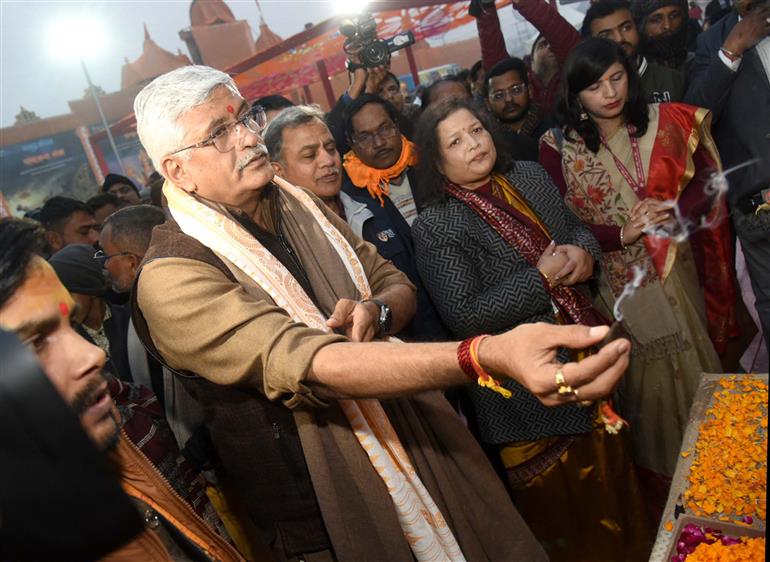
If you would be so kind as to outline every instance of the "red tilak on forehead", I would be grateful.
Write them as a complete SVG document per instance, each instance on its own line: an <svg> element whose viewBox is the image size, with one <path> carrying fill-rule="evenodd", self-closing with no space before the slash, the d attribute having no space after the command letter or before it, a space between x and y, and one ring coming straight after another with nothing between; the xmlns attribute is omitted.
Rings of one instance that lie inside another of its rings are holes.
<svg viewBox="0 0 770 562"><path fill-rule="evenodd" d="M227 111L232 114L233 112L234 114L234 109L232 105L227 105Z"/></svg>
<svg viewBox="0 0 770 562"><path fill-rule="evenodd" d="M65 317L69 316L70 310L68 305L64 302L60 302L59 304L59 308L61 315Z"/></svg>

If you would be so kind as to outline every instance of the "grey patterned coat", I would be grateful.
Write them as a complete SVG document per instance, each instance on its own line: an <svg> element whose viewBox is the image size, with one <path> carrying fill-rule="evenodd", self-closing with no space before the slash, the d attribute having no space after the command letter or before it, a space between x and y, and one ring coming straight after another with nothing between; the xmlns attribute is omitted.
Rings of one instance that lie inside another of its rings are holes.
<svg viewBox="0 0 770 562"><path fill-rule="evenodd" d="M418 270L446 326L460 339L483 333L501 332L523 323L555 321L549 296L544 287L538 270L505 242L490 226L463 203L450 197L447 202L424 209L413 223L412 231L416 252ZM492 444L538 439L549 436L583 433L592 429L591 410L572 405L548 409L516 382L507 381L503 384L514 393L510 400L476 385L469 386L471 400L475 408L482 440ZM564 204L562 198L545 170L538 163L519 161L507 177L546 225L557 243L577 245L592 254L598 265L601 251L591 232Z"/></svg>

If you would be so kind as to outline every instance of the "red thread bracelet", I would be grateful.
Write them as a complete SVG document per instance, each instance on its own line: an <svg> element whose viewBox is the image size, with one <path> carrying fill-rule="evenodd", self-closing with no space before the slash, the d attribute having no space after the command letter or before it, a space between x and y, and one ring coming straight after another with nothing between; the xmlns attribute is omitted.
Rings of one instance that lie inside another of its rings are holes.
<svg viewBox="0 0 770 562"><path fill-rule="evenodd" d="M478 349L482 341L490 335L484 334L463 340L458 347L458 362L463 371L475 382L480 386L488 388L506 398L510 398L512 394L510 391L502 387L499 381L495 380L492 376L483 369L478 359Z"/></svg>
<svg viewBox="0 0 770 562"><path fill-rule="evenodd" d="M472 337L464 340L458 345L457 352L457 356L458 364L466 375L474 382L476 382L478 376L473 366L470 351L471 344L476 337Z"/></svg>

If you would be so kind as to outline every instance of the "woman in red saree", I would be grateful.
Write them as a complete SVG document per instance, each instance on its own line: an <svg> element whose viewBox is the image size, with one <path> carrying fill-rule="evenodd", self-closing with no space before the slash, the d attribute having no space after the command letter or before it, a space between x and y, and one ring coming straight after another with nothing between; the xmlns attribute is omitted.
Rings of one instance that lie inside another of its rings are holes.
<svg viewBox="0 0 770 562"><path fill-rule="evenodd" d="M622 326L633 341L632 363L618 390L617 407L630 424L637 465L653 473L664 498L666 481L673 475L690 407L702 372L722 371L717 352L722 351L735 330L734 305L736 298L732 251L725 202L711 192L713 174L722 170L710 131L710 116L706 110L682 104L646 104L636 72L620 48L606 40L590 39L575 48L566 61L559 112L561 129L548 131L541 139L541 161L559 187L569 208L590 227L603 249L599 295L594 304L606 314L622 319ZM620 303L618 299L636 271L640 272L636 290Z"/></svg>

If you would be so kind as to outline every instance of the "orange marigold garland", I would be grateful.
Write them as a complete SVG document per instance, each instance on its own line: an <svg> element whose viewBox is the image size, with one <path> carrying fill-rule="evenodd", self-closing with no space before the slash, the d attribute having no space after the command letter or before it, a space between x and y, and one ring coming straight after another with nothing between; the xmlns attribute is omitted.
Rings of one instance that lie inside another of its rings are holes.
<svg viewBox="0 0 770 562"><path fill-rule="evenodd" d="M721 389L715 392L713 404L704 417L695 447L694 458L689 475L689 486L683 495L685 507L695 515L723 520L731 520L744 524L752 523L752 516L766 522L767 403L768 399L768 385L755 378L739 378L732 376L720 380Z"/></svg>

